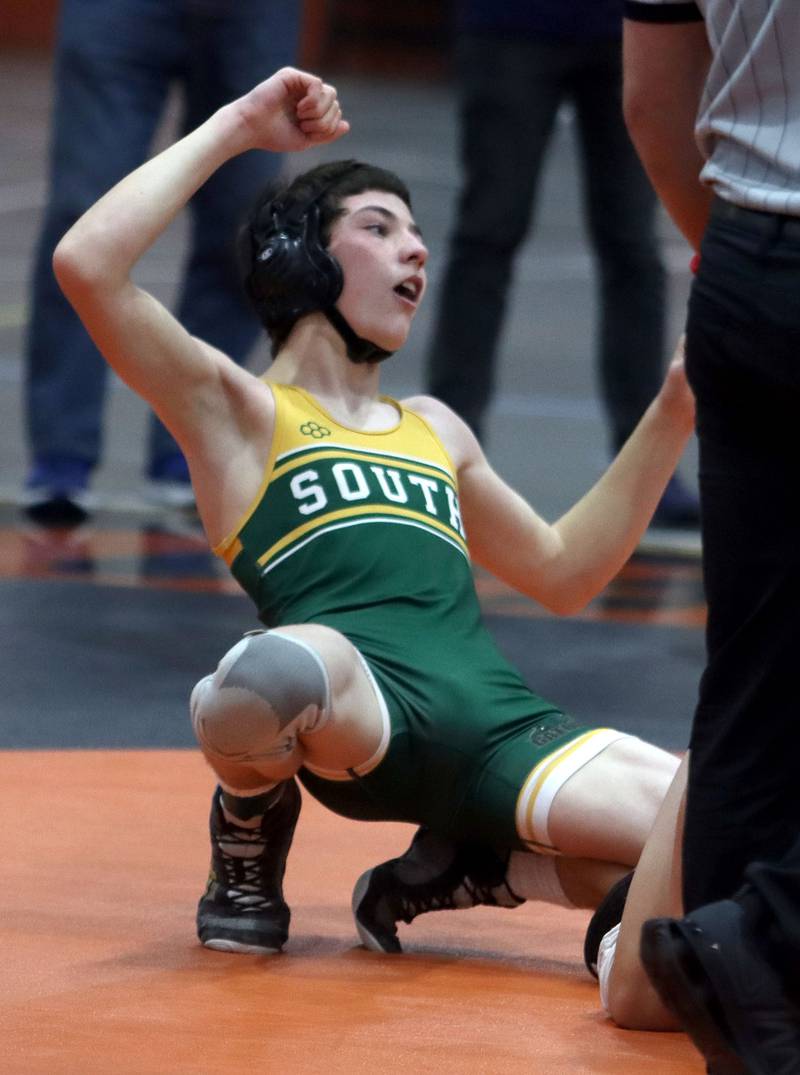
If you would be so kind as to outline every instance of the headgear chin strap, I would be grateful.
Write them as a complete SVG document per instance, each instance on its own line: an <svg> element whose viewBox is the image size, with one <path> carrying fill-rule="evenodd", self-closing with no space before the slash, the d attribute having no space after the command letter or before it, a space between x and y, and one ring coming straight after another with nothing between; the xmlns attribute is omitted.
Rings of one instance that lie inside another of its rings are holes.
<svg viewBox="0 0 800 1075"><path fill-rule="evenodd" d="M333 326L338 332L345 342L348 358L355 364L380 362L391 356L395 352L384 350L372 342L357 335L337 307L332 306L322 311Z"/></svg>
<svg viewBox="0 0 800 1075"><path fill-rule="evenodd" d="M287 333L300 317L312 312L321 311L344 340L348 357L354 363L379 362L393 354L357 335L335 305L343 290L344 278L340 264L326 249L320 238L320 201L348 172L343 172L308 201L293 204L279 196L269 207L270 220L265 232L254 238L252 268L245 281L247 291L267 324L286 327ZM351 170L360 168L359 162L353 162Z"/></svg>

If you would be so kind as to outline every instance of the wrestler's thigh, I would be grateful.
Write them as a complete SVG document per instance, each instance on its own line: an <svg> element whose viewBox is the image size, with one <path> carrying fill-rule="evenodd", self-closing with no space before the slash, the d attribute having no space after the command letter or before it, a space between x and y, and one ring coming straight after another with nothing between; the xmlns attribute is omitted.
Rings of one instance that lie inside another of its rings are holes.
<svg viewBox="0 0 800 1075"><path fill-rule="evenodd" d="M614 741L569 778L557 792L550 808L548 827L553 845L564 854L621 863L632 866L636 864L663 800L679 765L679 759L672 754L635 737L625 736Z"/></svg>

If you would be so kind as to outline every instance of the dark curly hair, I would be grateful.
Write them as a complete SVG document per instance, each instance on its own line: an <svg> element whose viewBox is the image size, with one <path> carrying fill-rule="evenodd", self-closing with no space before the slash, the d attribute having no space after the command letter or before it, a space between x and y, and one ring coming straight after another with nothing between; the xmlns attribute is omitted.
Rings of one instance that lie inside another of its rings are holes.
<svg viewBox="0 0 800 1075"><path fill-rule="evenodd" d="M327 248L334 222L343 214L342 201L349 196L371 190L378 190L397 195L411 210L411 198L406 184L395 174L383 168L353 160L343 160L321 164L297 176L287 184L271 184L262 192L246 217L239 236L238 251L240 268L247 291L270 338L273 358L283 345L297 319L276 319L258 299L249 283L253 278L257 257L274 228L272 213L277 201L284 207L293 205L304 206L315 203L319 213L319 240Z"/></svg>

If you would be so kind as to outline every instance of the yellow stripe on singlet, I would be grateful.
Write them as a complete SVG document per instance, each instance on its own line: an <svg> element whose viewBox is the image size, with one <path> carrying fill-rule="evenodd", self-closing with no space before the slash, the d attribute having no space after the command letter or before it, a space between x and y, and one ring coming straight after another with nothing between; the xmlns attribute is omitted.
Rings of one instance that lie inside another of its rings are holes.
<svg viewBox="0 0 800 1075"><path fill-rule="evenodd" d="M214 547L213 551L230 567L243 548L241 540L235 536Z"/></svg>
<svg viewBox="0 0 800 1075"><path fill-rule="evenodd" d="M371 516L376 519L387 516L397 516L423 525L424 529L432 529L447 538L461 550L464 555L468 555L466 544L461 537L445 524L436 519L422 513L393 505L374 504L357 506L326 513L297 527L277 541L258 558L258 564L263 567L284 549L313 531L329 527L333 523L362 516Z"/></svg>
<svg viewBox="0 0 800 1075"><path fill-rule="evenodd" d="M606 728L597 728L581 735L537 764L527 777L519 793L517 800L517 826L520 837L529 842L547 847L537 836L534 815L537 799L548 778L562 765L568 765L574 756L593 740L601 738L604 743L597 745L601 751L608 743L610 734L615 737L621 734Z"/></svg>
<svg viewBox="0 0 800 1075"><path fill-rule="evenodd" d="M274 481L285 474L301 466L312 465L316 460L332 458L337 459L356 460L374 465L382 465L387 468L395 467L440 479L455 489L455 482L451 474L439 467L421 465L413 459L406 460L402 457L378 452L370 453L342 448L337 446L334 450L308 448L308 453L278 465L273 472L270 480Z"/></svg>

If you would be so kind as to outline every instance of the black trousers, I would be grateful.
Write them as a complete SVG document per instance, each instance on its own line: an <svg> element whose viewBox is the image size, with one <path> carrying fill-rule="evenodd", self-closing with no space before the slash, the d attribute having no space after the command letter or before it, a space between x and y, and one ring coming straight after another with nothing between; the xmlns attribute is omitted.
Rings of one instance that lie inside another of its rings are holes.
<svg viewBox="0 0 800 1075"><path fill-rule="evenodd" d="M800 952L800 704L798 689L800 657L800 219L750 211L717 200L703 243L701 265L693 286L687 324L687 370L697 401L705 588L708 603L707 660L693 726L684 852L686 910L734 894L746 876L751 892L797 956Z"/></svg>
<svg viewBox="0 0 800 1075"><path fill-rule="evenodd" d="M494 386L495 362L515 256L527 233L534 210L539 177L560 104L569 99L575 106L586 221L597 268L599 330L596 335L596 371L608 418L611 452L621 447L660 387L664 365L665 275L656 234L656 197L627 134L622 113L621 39L578 40L462 34L456 41L455 61L459 112L462 185L428 356L427 389L459 412L480 437Z"/></svg>

